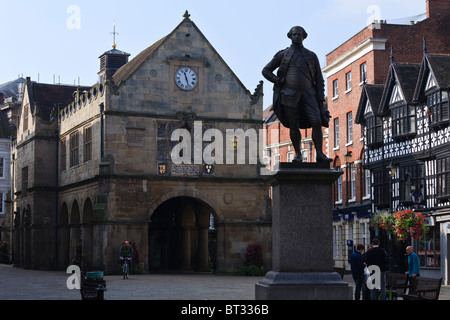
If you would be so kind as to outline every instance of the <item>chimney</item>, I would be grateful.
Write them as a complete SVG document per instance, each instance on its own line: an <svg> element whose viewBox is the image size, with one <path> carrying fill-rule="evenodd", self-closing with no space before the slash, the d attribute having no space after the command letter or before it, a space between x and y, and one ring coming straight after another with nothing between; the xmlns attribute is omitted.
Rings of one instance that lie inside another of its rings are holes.
<svg viewBox="0 0 450 320"><path fill-rule="evenodd" d="M438 17L442 15L446 15L450 10L450 1L448 0L426 0L426 18L434 17Z"/></svg>
<svg viewBox="0 0 450 320"><path fill-rule="evenodd" d="M0 105L3 105L4 103L4 93L0 92Z"/></svg>

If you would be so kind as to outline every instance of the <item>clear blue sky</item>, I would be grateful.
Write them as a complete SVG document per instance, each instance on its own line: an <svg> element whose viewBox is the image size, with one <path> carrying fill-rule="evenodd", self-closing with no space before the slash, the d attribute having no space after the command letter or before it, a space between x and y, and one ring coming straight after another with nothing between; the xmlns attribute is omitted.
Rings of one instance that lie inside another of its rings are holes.
<svg viewBox="0 0 450 320"><path fill-rule="evenodd" d="M361 30L374 19L388 20L388 23L404 23L426 11L425 0L280 0L276 1L258 0L182 0L119 1L113 0L69 0L42 0L38 1L24 0L0 0L0 84L16 79L19 75L37 80L44 83L53 83L54 75L57 82L68 84L78 83L78 77L81 85L92 85L96 82L100 55L111 48L114 19L116 23L118 49L128 52L133 57L173 30L182 20L186 9L191 14L191 18L251 93L262 79L261 70L277 51L289 46L290 42L286 35L293 25L302 25L310 35L303 45L317 53L322 67L325 67L325 56L342 43ZM269 95L272 86L265 81L265 94L264 107L270 106Z"/></svg>

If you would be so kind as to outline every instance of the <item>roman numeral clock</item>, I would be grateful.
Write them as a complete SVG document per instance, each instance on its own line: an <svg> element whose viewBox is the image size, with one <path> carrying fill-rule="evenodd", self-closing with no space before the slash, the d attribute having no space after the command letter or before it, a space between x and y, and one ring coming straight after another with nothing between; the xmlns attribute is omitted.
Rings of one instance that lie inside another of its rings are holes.
<svg viewBox="0 0 450 320"><path fill-rule="evenodd" d="M178 87L181 89L186 91L194 89L197 85L198 81L198 77L196 72L191 68L187 67L183 67L179 69L178 70L175 75L175 81Z"/></svg>

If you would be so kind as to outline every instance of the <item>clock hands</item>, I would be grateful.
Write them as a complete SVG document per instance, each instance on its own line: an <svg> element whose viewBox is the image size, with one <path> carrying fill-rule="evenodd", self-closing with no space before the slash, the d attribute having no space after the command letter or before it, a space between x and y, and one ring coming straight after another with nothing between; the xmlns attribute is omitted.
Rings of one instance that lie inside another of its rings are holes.
<svg viewBox="0 0 450 320"><path fill-rule="evenodd" d="M184 72L184 74L186 81L186 85L189 86L189 82L186 72Z"/></svg>

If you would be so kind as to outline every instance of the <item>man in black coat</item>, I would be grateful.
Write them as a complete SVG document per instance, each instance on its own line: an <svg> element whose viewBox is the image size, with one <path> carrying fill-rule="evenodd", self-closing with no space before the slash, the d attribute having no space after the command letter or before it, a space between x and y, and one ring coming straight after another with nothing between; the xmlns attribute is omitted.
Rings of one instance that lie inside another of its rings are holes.
<svg viewBox="0 0 450 320"><path fill-rule="evenodd" d="M373 247L367 251L364 257L364 261L367 266L378 266L380 270L380 300L386 300L386 273L389 267L389 262L388 257L386 252L383 248L379 247L380 242L378 238L373 238L372 243ZM377 288L371 290L371 300L377 300L378 296ZM376 277L379 275L375 274L371 277Z"/></svg>
<svg viewBox="0 0 450 320"><path fill-rule="evenodd" d="M324 82L319 62L316 54L303 47L303 41L307 36L306 32L302 27L296 26L289 31L288 36L291 40L292 44L289 48L279 51L273 58L264 68L262 73L265 78L274 84L274 93L273 110L282 124L286 127L290 129L290 137L296 154L293 161L296 162L302 162L301 150L301 134L299 129L312 128L312 139L315 145L317 162L332 162L323 152L322 147L323 139L322 126L328 127L329 118L329 113L324 106ZM276 76L273 72L278 68Z"/></svg>
<svg viewBox="0 0 450 320"><path fill-rule="evenodd" d="M364 285L365 278L364 271L365 265L363 262L362 254L364 251L364 247L361 243L356 246L356 251L351 254L350 260L350 264L351 268L352 276L355 282L355 291L354 296L355 300L360 300L361 291L364 287L363 296L365 299L365 283Z"/></svg>

